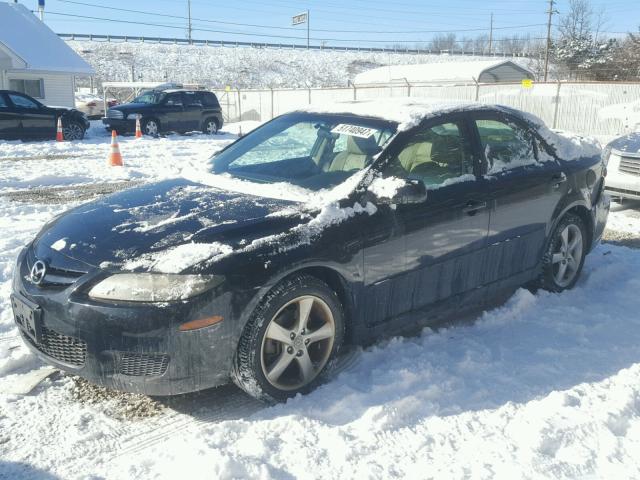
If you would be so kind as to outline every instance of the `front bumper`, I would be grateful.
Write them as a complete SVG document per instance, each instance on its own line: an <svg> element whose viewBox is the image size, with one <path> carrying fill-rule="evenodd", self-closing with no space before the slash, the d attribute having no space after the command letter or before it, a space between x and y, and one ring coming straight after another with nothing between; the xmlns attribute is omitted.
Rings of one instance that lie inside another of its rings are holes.
<svg viewBox="0 0 640 480"><path fill-rule="evenodd" d="M37 306L41 323L41 334L38 342L26 333L25 327L17 323L23 339L32 351L46 362L97 384L118 390L153 395L172 395L195 391L228 383L233 352L228 294L217 295L212 291L187 301L162 304L147 304L94 302L82 292L105 274L99 270L91 269L51 250L44 255L38 250L37 259L46 261L54 272L68 270L82 274L68 286L38 286L26 279L37 254L29 247L21 252L14 277L13 292L15 298ZM220 314L226 319L218 324L193 331L181 331L177 328L183 322Z"/></svg>
<svg viewBox="0 0 640 480"><path fill-rule="evenodd" d="M121 133L127 132L131 132L135 131L135 118L131 119L119 119L106 117L102 117L102 122L107 129L114 130Z"/></svg>

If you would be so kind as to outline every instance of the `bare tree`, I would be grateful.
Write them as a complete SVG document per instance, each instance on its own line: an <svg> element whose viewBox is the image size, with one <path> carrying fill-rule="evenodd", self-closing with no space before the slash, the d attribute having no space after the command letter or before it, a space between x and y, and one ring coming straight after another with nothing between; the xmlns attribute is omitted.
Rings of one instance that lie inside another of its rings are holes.
<svg viewBox="0 0 640 480"><path fill-rule="evenodd" d="M593 33L594 28L594 12L589 0L569 0L568 9L567 13L561 16L558 28L561 39L575 39L582 38Z"/></svg>
<svg viewBox="0 0 640 480"><path fill-rule="evenodd" d="M452 51L455 49L457 44L456 36L453 32L448 34L440 34L434 37L431 42L431 49L437 51L445 51L443 50Z"/></svg>

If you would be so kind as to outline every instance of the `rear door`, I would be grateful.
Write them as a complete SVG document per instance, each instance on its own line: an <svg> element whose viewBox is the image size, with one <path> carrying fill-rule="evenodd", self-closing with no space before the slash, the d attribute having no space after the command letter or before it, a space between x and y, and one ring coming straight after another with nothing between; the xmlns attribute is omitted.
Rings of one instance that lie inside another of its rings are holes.
<svg viewBox="0 0 640 480"><path fill-rule="evenodd" d="M388 177L419 179L426 184L428 191L427 199L423 203L399 205L392 209L393 221L385 222L393 227L392 234L380 236L378 243L365 249L364 260L365 282L367 289L367 322L376 323L411 310L423 309L435 303L444 301L474 289L482 284L489 222L488 200L483 181L478 178L481 166L477 153L473 151L468 124L463 114L427 123L408 134L401 147L391 152L391 160L384 173ZM376 237L371 235L369 242L375 241Z"/></svg>
<svg viewBox="0 0 640 480"><path fill-rule="evenodd" d="M189 91L183 93L184 103L184 114L185 130L196 130L200 129L202 122L202 113L203 107L202 103L201 92L193 92Z"/></svg>
<svg viewBox="0 0 640 480"><path fill-rule="evenodd" d="M17 113L14 108L10 104L4 93L0 93L0 138L5 139L13 139L18 137L18 118Z"/></svg>
<svg viewBox="0 0 640 480"><path fill-rule="evenodd" d="M185 131L188 129L187 122L185 119L185 115L182 92L173 92L167 93L163 101L162 109L164 120L160 119L164 130Z"/></svg>
<svg viewBox="0 0 640 480"><path fill-rule="evenodd" d="M495 281L532 271L542 257L550 224L556 207L567 189L566 175L555 158L539 151L540 141L530 127L517 118L495 112L472 114L478 147L483 153L488 170L485 179L489 189L492 210L489 228L487 263L485 273L488 281Z"/></svg>
<svg viewBox="0 0 640 480"><path fill-rule="evenodd" d="M52 138L55 132L56 120L55 113L29 97L16 93L8 93L7 95L14 108L14 110L17 114L19 119L19 133L21 137L30 138Z"/></svg>

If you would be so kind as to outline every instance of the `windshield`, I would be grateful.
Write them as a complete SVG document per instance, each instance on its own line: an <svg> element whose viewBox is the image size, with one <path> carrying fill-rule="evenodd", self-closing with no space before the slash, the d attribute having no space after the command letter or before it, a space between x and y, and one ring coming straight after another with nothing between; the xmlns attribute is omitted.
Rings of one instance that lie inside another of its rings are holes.
<svg viewBox="0 0 640 480"><path fill-rule="evenodd" d="M159 103L164 94L163 92L151 91L146 91L137 97L133 99L132 103L156 104Z"/></svg>
<svg viewBox="0 0 640 480"><path fill-rule="evenodd" d="M337 185L353 174L369 165L396 130L397 124L381 120L374 120L353 116L292 113L277 118L255 130L213 157L213 173L227 173L235 177L266 183L287 182L312 190L317 190Z"/></svg>

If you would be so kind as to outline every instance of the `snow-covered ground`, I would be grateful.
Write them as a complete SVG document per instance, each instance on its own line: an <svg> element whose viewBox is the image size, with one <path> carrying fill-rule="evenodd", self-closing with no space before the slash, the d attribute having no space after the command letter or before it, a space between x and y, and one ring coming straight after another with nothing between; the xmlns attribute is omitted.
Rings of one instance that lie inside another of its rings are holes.
<svg viewBox="0 0 640 480"><path fill-rule="evenodd" d="M207 157L233 139L241 126L231 125L218 137L173 135L159 139L120 138L125 168L106 167L109 138L97 124L81 144L0 142L0 393L0 479L268 478L603 478L640 478L640 307L640 251L623 245L637 245L640 237L640 204L633 202L614 207L607 236L617 242L602 244L588 257L582 279L574 290L561 294L517 292L507 303L439 331L424 330L418 337L393 339L364 350L352 350L342 359L337 379L310 394L267 408L230 386L170 399L114 394L65 376L52 376L27 395L11 393L21 376L43 367L24 347L13 324L9 299L11 278L17 253L53 215L101 192L102 187L128 181L146 182L205 169Z"/></svg>
<svg viewBox="0 0 640 480"><path fill-rule="evenodd" d="M210 47L194 45L184 45L67 40L68 45L83 57L96 71L96 78L103 81L130 81L132 68L136 76L145 81L170 81L188 83L196 82L219 88L229 85L235 88L317 87L344 86L360 72L385 65L446 62L464 60L487 60L487 57L447 55L377 53L349 51L349 52L260 48ZM520 58L515 60L529 67L531 60Z"/></svg>

